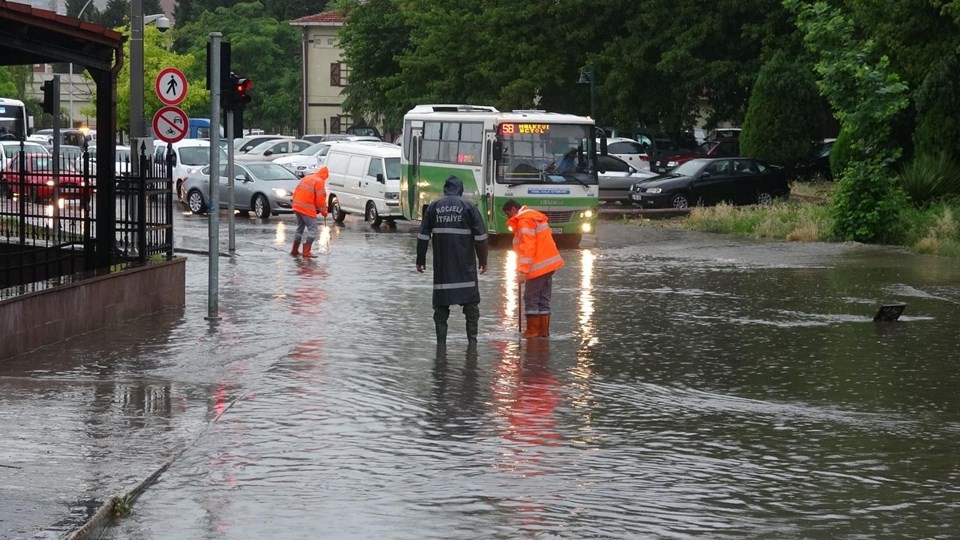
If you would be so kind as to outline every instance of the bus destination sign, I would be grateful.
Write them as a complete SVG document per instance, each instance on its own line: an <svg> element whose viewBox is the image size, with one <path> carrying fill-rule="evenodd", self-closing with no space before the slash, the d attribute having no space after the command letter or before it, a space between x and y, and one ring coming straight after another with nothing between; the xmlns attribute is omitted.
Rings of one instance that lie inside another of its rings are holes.
<svg viewBox="0 0 960 540"><path fill-rule="evenodd" d="M550 130L550 125L548 124L520 123L505 123L501 125L501 134L506 136L532 134L547 134Z"/></svg>

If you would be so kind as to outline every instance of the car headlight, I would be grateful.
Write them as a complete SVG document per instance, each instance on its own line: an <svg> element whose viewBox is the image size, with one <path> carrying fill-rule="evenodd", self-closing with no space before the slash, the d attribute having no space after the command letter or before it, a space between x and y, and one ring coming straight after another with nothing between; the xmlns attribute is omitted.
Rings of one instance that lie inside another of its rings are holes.
<svg viewBox="0 0 960 540"><path fill-rule="evenodd" d="M668 161L667 164L668 167L674 167L679 165L680 164L676 161Z"/></svg>
<svg viewBox="0 0 960 540"><path fill-rule="evenodd" d="M662 189L660 188L650 188L646 189L647 194L648 193L658 194L662 192Z"/></svg>
<svg viewBox="0 0 960 540"><path fill-rule="evenodd" d="M387 200L399 200L399 192L385 192L384 197Z"/></svg>
<svg viewBox="0 0 960 540"><path fill-rule="evenodd" d="M277 197L286 197L290 194L287 190L280 188L273 188L272 190Z"/></svg>
<svg viewBox="0 0 960 540"><path fill-rule="evenodd" d="M47 180L49 181L46 181L46 185L49 186L53 186L54 184L55 183L51 180Z"/></svg>

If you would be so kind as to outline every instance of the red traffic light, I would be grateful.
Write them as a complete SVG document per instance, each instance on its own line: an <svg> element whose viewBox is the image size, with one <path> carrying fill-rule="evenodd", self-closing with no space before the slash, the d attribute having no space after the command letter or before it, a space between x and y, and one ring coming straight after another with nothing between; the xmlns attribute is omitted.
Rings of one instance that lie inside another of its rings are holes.
<svg viewBox="0 0 960 540"><path fill-rule="evenodd" d="M245 103L249 102L251 99L249 92L252 87L252 81L244 78L238 78L235 83L235 94L240 102Z"/></svg>

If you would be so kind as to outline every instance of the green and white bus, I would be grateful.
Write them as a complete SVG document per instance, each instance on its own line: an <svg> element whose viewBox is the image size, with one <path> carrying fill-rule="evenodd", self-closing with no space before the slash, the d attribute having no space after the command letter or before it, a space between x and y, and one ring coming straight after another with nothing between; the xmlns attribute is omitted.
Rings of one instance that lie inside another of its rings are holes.
<svg viewBox="0 0 960 540"><path fill-rule="evenodd" d="M510 197L547 215L557 243L571 248L578 245L583 234L595 233L598 214L597 148L594 121L587 117L538 111L501 112L490 106L451 105L418 105L404 116L401 163L400 206L405 219L420 220L427 205L443 195L443 184L450 175L457 175L464 183L464 197L476 204L485 219L488 233L495 236L511 234L500 206ZM563 159L568 152L576 159Z"/></svg>

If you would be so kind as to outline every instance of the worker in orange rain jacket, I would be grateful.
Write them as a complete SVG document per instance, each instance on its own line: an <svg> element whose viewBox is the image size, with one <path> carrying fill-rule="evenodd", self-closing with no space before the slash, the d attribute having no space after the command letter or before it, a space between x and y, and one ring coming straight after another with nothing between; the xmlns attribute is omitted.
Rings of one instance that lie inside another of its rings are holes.
<svg viewBox="0 0 960 540"><path fill-rule="evenodd" d="M518 282L527 284L523 294L524 311L527 321L527 330L523 333L523 338L542 337L549 337L550 307L553 273L565 264L552 237L547 217L539 212L520 205L515 199L508 199L501 208L509 218L507 224L514 233L513 248L518 258L517 277Z"/></svg>
<svg viewBox="0 0 960 540"><path fill-rule="evenodd" d="M313 173L303 178L295 189L293 196L293 208L297 221L297 226L291 255L299 255L299 248L302 240L304 247L302 255L306 258L313 258L312 245L318 233L317 218L318 213L324 217L328 216L327 201L327 195L325 186L329 173L327 167L323 166Z"/></svg>

